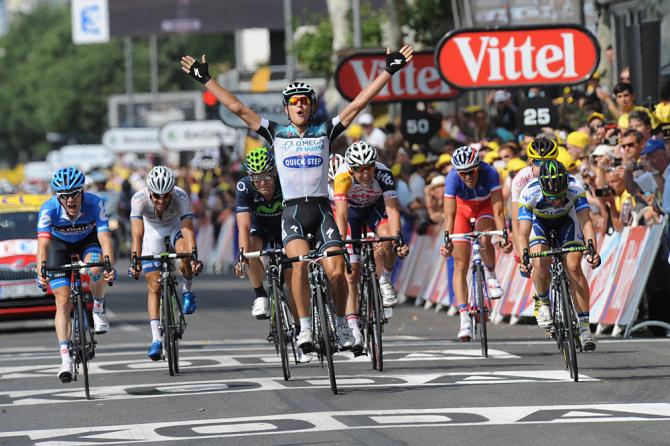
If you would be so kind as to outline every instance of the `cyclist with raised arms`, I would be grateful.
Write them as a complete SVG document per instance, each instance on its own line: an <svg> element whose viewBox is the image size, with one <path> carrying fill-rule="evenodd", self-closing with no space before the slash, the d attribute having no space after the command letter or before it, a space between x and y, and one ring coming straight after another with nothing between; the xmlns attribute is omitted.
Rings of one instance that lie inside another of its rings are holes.
<svg viewBox="0 0 670 446"><path fill-rule="evenodd" d="M482 231L505 230L504 208L499 174L493 167L481 161L477 149L470 146L463 146L456 149L452 157L453 170L449 172L445 181L444 215L445 215L444 228L448 234L458 234L471 232L470 220L475 218L475 230ZM469 314L468 301L467 275L470 265L471 246L468 240L454 240L454 242L442 246L440 251L443 256L454 256L454 270L453 277L456 302L460 315L460 328L458 336L461 341L470 341L472 337L472 326ZM489 237L481 237L481 255L488 277L486 281L489 298L498 299L504 294L495 274L495 250ZM501 247L506 254L512 251L512 241L501 242Z"/></svg>
<svg viewBox="0 0 670 446"><path fill-rule="evenodd" d="M197 248L195 237L190 199L184 190L175 186L175 176L171 169L164 166L154 166L146 176L146 186L134 194L131 200L131 255L157 255L165 251L165 237L169 237L171 248L180 253L190 253ZM143 271L148 290L148 311L152 340L147 354L154 362L162 358L162 346L160 328L160 261L142 261L141 271L131 264L128 271L131 276L137 278ZM182 308L183 314L191 314L197 309L196 298L192 291L192 283L193 275L199 273L203 264L192 259L188 262L180 261L180 269L183 279Z"/></svg>
<svg viewBox="0 0 670 446"><path fill-rule="evenodd" d="M236 192L236 207L235 207L239 246L243 252L261 251L271 239L277 242L281 242L281 218L283 207L283 199L281 187L277 182L277 177L273 154L265 147L260 147L249 152L245 158L244 166L248 174L237 183ZM260 257L249 260L242 258L242 262L249 265L248 271L249 279L256 295L252 310L252 316L258 319L266 319L270 317L270 308L267 293L263 285L264 267ZM235 268L235 272L240 278L243 274L243 266L239 261Z"/></svg>
<svg viewBox="0 0 670 446"><path fill-rule="evenodd" d="M71 263L71 255L76 254L86 263L101 262L104 256L108 256L112 265L114 260L111 235L102 199L96 195L84 191L85 177L76 167L60 168L53 176L50 184L55 196L46 201L40 208L37 228L38 244L36 264L40 266L44 260L50 266L58 266ZM61 358L61 367L56 376L64 383L69 383L74 375L69 343L71 328L70 314L72 310L72 303L70 299L70 274L63 272L49 274L47 278L37 275L38 285L44 289L50 284L56 301L55 326ZM94 331L99 334L109 331L109 324L105 314L104 306L105 282L115 280L116 271L104 272L99 268L91 268L88 272L91 280L90 288L93 299L93 313Z"/></svg>
<svg viewBox="0 0 670 446"><path fill-rule="evenodd" d="M550 160L542 164L538 178L533 180L521 191L519 205L519 232L517 240L521 254L527 247L531 253L550 249L549 234L553 228L557 231L559 247L583 246L585 240L592 240L597 250L595 233L590 216L590 209L583 186L571 175L561 163L555 160ZM585 351L593 351L596 347L596 339L591 333L589 325L589 301L590 297L588 283L581 266L582 252L567 253L564 258L565 267L572 292L573 300L580 324L579 330L582 346ZM532 278L540 304L537 320L539 326L548 329L553 325L549 297L550 268L551 257L532 259L532 263L527 266L521 263L520 270L525 274L532 273ZM600 255L587 256L587 261L595 268L600 265Z"/></svg>
<svg viewBox="0 0 670 446"><path fill-rule="evenodd" d="M250 129L262 136L272 145L285 202L282 220L282 233L286 254L290 257L307 254L309 247L306 237L309 232L315 237L320 251L341 250L342 242L328 200L327 189L330 143L346 129L390 79L392 75L404 67L413 58L413 47L405 46L395 53L387 49L386 68L348 105L335 117L319 125L311 123L316 107L316 94L312 87L302 82L291 83L282 91L282 102L289 119L289 125L281 125L263 118L209 76L205 55L200 62L188 55L181 58L181 69L200 82L228 109L242 119ZM336 330L341 349L351 347L353 340L345 318L347 287L344 272L344 257L334 256L322 260L336 309ZM307 277L307 263L299 262L294 265L291 283L292 295L295 300L301 328L296 344L306 352L313 350L313 339L310 314L310 292Z"/></svg>
<svg viewBox="0 0 670 446"><path fill-rule="evenodd" d="M377 150L363 140L352 144L345 153L345 162L339 167L334 179L334 197L336 209L336 221L342 238L346 238L348 228L352 239L359 239L368 235L362 231L364 224L379 236L394 236L400 231L400 219L399 206L395 184L391 171L377 160ZM401 257L405 257L409 251L408 245L391 246L391 242L383 242L380 249L375 250L375 259L382 297L384 307L394 307L397 302L396 293L390 281L390 273L397 254ZM352 350L356 353L363 350L362 335L358 326L358 282L360 274L360 246L356 246L351 257L352 273L347 275L349 290L347 304L347 319L355 340Z"/></svg>

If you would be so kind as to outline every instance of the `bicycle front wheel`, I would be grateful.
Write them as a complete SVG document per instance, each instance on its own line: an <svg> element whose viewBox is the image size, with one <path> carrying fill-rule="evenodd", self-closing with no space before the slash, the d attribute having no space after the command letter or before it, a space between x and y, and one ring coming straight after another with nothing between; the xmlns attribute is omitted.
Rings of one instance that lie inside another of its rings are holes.
<svg viewBox="0 0 670 446"><path fill-rule="evenodd" d="M567 348L563 352L566 365L569 370L571 378L578 383L578 368L576 348L576 344L577 328L574 322L574 313L569 289L566 278L563 278L561 285L561 313L562 323L564 330L565 343Z"/></svg>
<svg viewBox="0 0 670 446"><path fill-rule="evenodd" d="M273 317L275 325L277 347L281 357L283 376L285 381L289 381L290 377L289 360L287 345L287 331L288 329L287 316L284 312L285 309L280 294L278 287L278 284L275 283L271 291L272 295Z"/></svg>
<svg viewBox="0 0 670 446"><path fill-rule="evenodd" d="M380 292L376 278L374 276L369 279L368 293L369 299L368 315L371 319L371 341L373 364L373 368L379 371L383 371L383 351L382 332L383 310Z"/></svg>
<svg viewBox="0 0 670 446"><path fill-rule="evenodd" d="M333 359L333 354L334 348L332 342L334 338L333 334L326 311L326 305L325 300L329 297L323 293L321 287L317 285L316 290L316 299L318 314L318 318L320 337L319 341L321 354L325 356L326 359L331 390L334 394L338 394Z"/></svg>
<svg viewBox="0 0 670 446"><path fill-rule="evenodd" d="M162 309L163 341L163 345L166 355L168 363L169 373L172 377L177 372L175 367L176 359L174 348L173 348L175 339L174 338L174 311L171 294L173 290L169 283L163 287L162 304Z"/></svg>
<svg viewBox="0 0 670 446"><path fill-rule="evenodd" d="M76 322L73 328L73 336L75 340L74 348L75 348L76 361L80 363L82 367L82 373L84 380L85 394L87 399L91 400L90 393L90 389L88 371L88 350L87 346L88 342L87 337L87 327L88 323L86 319L86 309L81 296L77 296L76 301Z"/></svg>
<svg viewBox="0 0 670 446"><path fill-rule="evenodd" d="M484 274L483 267L475 267L475 275L473 284L478 310L478 320L477 327L479 334L482 354L486 359L488 356L487 322L487 309L484 291Z"/></svg>

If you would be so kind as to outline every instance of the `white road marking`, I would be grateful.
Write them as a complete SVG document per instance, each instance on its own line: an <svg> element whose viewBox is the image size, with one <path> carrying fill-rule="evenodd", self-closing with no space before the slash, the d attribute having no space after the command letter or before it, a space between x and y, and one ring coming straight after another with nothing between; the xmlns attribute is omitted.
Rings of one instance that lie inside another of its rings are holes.
<svg viewBox="0 0 670 446"><path fill-rule="evenodd" d="M230 438L234 437L310 433L332 431L398 428L441 428L440 432L449 427L470 426L484 427L489 426L514 425L518 428L528 425L588 423L611 423L665 421L670 420L670 403L621 403L617 404L603 404L540 406L476 407L417 409L374 410L315 412L248 417L150 423L140 423L133 425L101 426L1 432L0 439L13 439L30 440L39 445L67 444L71 446L98 444L118 444L177 441L187 441L193 443L200 439Z"/></svg>
<svg viewBox="0 0 670 446"><path fill-rule="evenodd" d="M121 400L141 398L152 398L222 393L232 393L270 391L287 391L303 389L326 389L330 387L329 380L321 376L316 377L296 377L288 382L279 377L266 377L184 382L165 384L143 384L104 386L96 386L94 381L91 389L92 397L97 401ZM338 375L337 380L338 388L407 387L417 388L428 387L447 387L468 385L501 384L515 384L535 382L558 383L568 383L573 382L566 370L538 370L536 371L495 371L486 373L465 371L442 373L418 374ZM49 389L15 390L0 392L0 401L9 401L0 406L10 406L80 402L85 398L83 388L75 384ZM585 375L580 375L580 382L593 382L598 380Z"/></svg>

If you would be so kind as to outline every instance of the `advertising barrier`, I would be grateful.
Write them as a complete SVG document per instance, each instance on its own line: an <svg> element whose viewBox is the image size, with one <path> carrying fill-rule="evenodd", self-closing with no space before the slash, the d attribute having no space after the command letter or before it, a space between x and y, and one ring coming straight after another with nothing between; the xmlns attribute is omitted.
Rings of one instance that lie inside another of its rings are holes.
<svg viewBox="0 0 670 446"><path fill-rule="evenodd" d="M621 232L599 238L599 250L602 260L601 266L594 271L584 259L583 266L589 283L591 295L590 310L590 323L616 327L615 334L621 332L621 327L628 328L633 324L637 315L637 309L662 238L666 220L660 224L648 227L627 227ZM433 226L424 235L414 235L410 242L410 255L403 262L395 283L398 293L422 302L429 302L447 307L453 303L453 261L442 257L439 252L441 229ZM533 317L533 297L534 289L531 280L521 277L512 254L497 252L496 275L505 292L500 299L493 301L492 320L497 321L510 316L510 322L515 323L519 317Z"/></svg>

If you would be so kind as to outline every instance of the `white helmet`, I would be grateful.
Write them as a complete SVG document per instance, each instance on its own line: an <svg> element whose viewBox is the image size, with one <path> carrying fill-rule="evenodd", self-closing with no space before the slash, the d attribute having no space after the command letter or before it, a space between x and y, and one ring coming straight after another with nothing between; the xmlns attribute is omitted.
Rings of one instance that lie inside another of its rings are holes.
<svg viewBox="0 0 670 446"><path fill-rule="evenodd" d="M313 104L316 102L316 94L313 88L308 84L301 82L295 82L291 83L284 88L282 92L282 97L283 105L286 106L288 105L288 101L291 96L298 95L304 95L309 97Z"/></svg>
<svg viewBox="0 0 670 446"><path fill-rule="evenodd" d="M377 160L377 151L373 146L363 141L359 141L352 144L345 152L345 160L350 167L355 167L369 165L373 163Z"/></svg>
<svg viewBox="0 0 670 446"><path fill-rule="evenodd" d="M479 154L477 149L471 146L461 146L454 151L452 158L452 164L457 171L466 171L472 169L480 165L480 159Z"/></svg>
<svg viewBox="0 0 670 446"><path fill-rule="evenodd" d="M153 193L162 195L171 192L175 185L175 178L172 170L164 166L154 166L148 174L146 180L148 188Z"/></svg>
<svg viewBox="0 0 670 446"><path fill-rule="evenodd" d="M343 156L339 154L331 154L329 158L329 167L328 176L329 180L333 181L336 173L341 165L343 164L345 160Z"/></svg>

